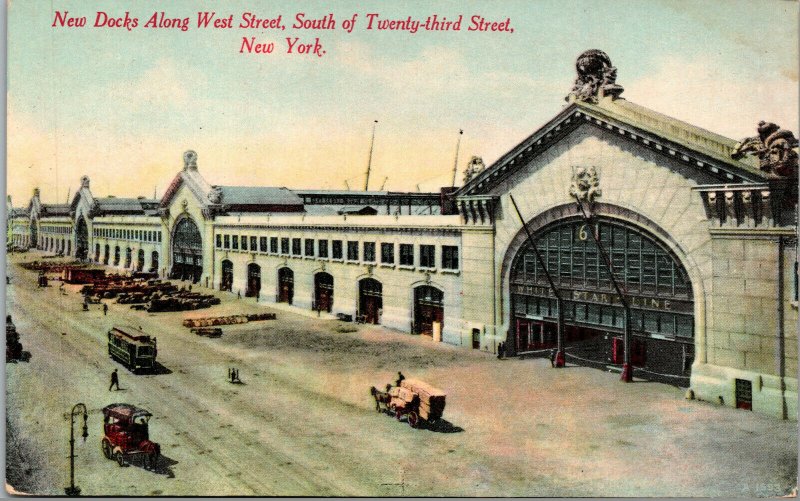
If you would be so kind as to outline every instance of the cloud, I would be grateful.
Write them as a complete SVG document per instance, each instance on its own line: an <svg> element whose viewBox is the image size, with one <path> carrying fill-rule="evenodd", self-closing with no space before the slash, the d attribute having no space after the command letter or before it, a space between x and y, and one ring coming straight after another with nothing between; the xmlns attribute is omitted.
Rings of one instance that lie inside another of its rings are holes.
<svg viewBox="0 0 800 501"><path fill-rule="evenodd" d="M137 78L127 81L122 80L109 85L104 91L107 95L109 101L119 103L126 108L131 109L157 107L170 109L183 106L194 100L191 91L206 82L203 74L197 70L186 65L180 65L170 58L162 58L155 62L153 66L147 69Z"/></svg>
<svg viewBox="0 0 800 501"><path fill-rule="evenodd" d="M656 72L645 77L631 82L620 81L626 90L623 97L657 111L731 138L738 139L755 134L756 124L761 120L774 122L797 133L798 129L798 92L797 69L793 68L771 75L764 75L756 81L738 78L735 70L709 60L699 59L688 60L680 57L667 57Z"/></svg>

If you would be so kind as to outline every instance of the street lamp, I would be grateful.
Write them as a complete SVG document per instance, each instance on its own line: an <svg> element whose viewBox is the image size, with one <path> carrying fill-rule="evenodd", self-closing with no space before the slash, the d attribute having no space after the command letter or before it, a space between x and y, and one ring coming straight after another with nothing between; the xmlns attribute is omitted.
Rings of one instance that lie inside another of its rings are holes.
<svg viewBox="0 0 800 501"><path fill-rule="evenodd" d="M65 488L65 493L69 496L78 496L81 491L79 487L75 486L74 479L74 460L75 456L74 451L74 419L76 415L76 410L78 413L82 412L84 423L82 433L82 437L85 443L88 436L87 417L87 407L82 403L77 403L72 409L70 416L71 423L70 428L70 486Z"/></svg>

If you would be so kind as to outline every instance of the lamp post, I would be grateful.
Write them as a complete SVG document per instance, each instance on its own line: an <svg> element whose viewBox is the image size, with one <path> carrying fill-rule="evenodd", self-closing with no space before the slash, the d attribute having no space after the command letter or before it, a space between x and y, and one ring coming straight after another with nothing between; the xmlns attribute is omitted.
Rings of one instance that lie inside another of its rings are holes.
<svg viewBox="0 0 800 501"><path fill-rule="evenodd" d="M76 415L76 410L78 413L82 412L84 422L82 436L84 443L88 437L87 418L87 411L86 406L82 403L77 403L72 409L70 415L70 460L70 486L65 488L65 493L69 496L78 496L81 492L80 488L75 485L74 478L74 460L75 456L74 451L74 419Z"/></svg>

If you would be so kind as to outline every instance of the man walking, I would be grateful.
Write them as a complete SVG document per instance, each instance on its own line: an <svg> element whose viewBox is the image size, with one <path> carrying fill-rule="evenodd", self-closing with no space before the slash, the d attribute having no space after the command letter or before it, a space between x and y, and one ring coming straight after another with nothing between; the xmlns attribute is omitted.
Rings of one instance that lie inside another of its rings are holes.
<svg viewBox="0 0 800 501"><path fill-rule="evenodd" d="M103 311L105 317L107 315L108 307L106 303L103 303Z"/></svg>
<svg viewBox="0 0 800 501"><path fill-rule="evenodd" d="M118 370L116 369L115 368L111 375L111 383L109 389L110 392L112 388L116 386L116 391L119 391L119 385Z"/></svg>

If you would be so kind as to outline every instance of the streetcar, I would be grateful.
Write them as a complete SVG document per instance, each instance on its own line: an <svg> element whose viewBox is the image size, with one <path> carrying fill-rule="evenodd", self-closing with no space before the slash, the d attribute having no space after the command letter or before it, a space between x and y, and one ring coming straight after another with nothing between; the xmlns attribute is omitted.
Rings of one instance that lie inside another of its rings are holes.
<svg viewBox="0 0 800 501"><path fill-rule="evenodd" d="M128 328L114 327L108 333L108 353L111 358L121 363L134 373L141 369L154 369L157 353L156 338L143 334L140 330Z"/></svg>

